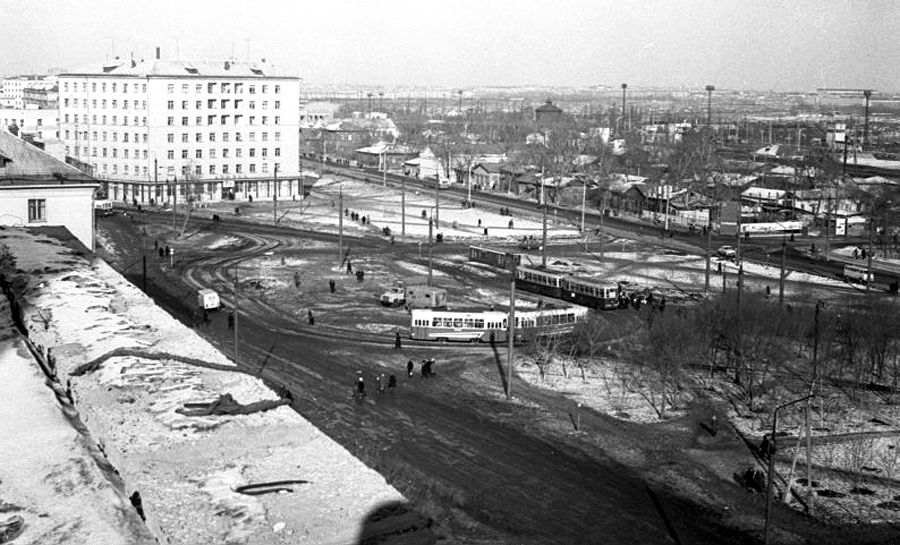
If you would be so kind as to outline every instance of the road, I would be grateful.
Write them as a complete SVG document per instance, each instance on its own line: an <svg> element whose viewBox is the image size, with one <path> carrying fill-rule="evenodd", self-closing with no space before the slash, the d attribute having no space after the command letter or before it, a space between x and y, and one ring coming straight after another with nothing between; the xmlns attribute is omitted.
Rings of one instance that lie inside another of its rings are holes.
<svg viewBox="0 0 900 545"><path fill-rule="evenodd" d="M413 508L434 520L433 532L453 543L585 544L673 543L666 524L647 490L652 489L673 530L684 544L759 543L759 527L740 530L726 524L724 511L697 502L682 489L652 479L655 472L682 466L703 476L702 486L753 521L762 514L762 501L694 466L681 452L692 443L682 426L642 427L587 410L581 412L580 433L573 433L565 416L573 407L565 397L516 382L515 405L505 401L497 388L504 359L489 347L406 346L399 355L380 336L342 330L339 324L327 327L300 324L249 295L240 302L240 365L274 385L284 385L294 394L293 408L371 467L379 471L412 502ZM233 251L198 251L168 275L153 266L146 290L164 308L188 324L192 312L189 280L199 278L227 282L227 269L237 261L277 248L287 251L299 236L329 239L329 235L238 223L215 225L222 233L243 238L247 244ZM396 391L356 403L349 394L357 371L368 369L370 358L396 358L399 383ZM143 214L131 221L118 216L100 222L122 248L140 248L139 226L167 220L154 214ZM779 514L781 526L817 538L820 543L846 543L847 535L826 530L790 510ZM408 357L417 361L426 350L438 358L437 378L405 377L402 362ZM202 333L228 355L233 352L233 337L220 313ZM385 259L412 259L416 247L361 239L353 243L382 253ZM612 453L631 449L642 453L636 466L620 463ZM419 525L414 533L420 541L385 541L389 543L426 543L427 532ZM140 261L134 254L114 257L120 264ZM132 266L125 274L138 286L143 283ZM473 370L490 381L481 384L470 379ZM202 229L214 227L198 220ZM472 276L473 285L484 280Z"/></svg>

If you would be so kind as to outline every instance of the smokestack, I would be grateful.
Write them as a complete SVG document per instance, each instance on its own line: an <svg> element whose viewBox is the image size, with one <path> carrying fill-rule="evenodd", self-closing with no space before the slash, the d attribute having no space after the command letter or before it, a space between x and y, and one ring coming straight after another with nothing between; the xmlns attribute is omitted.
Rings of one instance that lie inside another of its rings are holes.
<svg viewBox="0 0 900 545"><path fill-rule="evenodd" d="M159 60L160 58L160 47L157 46L156 49L156 59Z"/></svg>

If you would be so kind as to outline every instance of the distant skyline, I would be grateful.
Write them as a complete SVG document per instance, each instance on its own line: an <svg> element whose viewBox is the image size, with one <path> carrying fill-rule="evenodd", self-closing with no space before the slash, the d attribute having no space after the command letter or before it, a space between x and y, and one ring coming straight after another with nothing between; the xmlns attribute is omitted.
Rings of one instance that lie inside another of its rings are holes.
<svg viewBox="0 0 900 545"><path fill-rule="evenodd" d="M164 58L209 59L264 59L311 85L466 87L493 85L616 85L702 88L709 83L719 88L770 91L811 91L818 87L872 88L882 92L900 91L900 3L889 0L856 1L624 0L558 0L553 2L525 0L388 1L378 2L352 0L323 2L216 0L91 1L59 0L51 2L0 0L0 20L5 22L0 46L1 74L45 73L51 69L73 70L117 56L151 59L158 45Z"/></svg>

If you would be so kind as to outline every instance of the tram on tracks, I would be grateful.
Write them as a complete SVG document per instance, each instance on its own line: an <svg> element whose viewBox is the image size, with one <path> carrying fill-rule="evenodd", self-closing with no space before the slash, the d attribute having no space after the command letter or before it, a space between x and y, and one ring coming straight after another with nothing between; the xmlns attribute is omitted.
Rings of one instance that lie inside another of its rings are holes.
<svg viewBox="0 0 900 545"><path fill-rule="evenodd" d="M508 338L508 313L494 310L470 311L457 311L426 309L414 309L411 314L410 335L412 339L446 342L450 341L475 343L482 342L506 342ZM516 311L514 333L516 342L532 341L541 337L560 335L571 332L575 325L584 320L588 309L574 306L561 308L545 308Z"/></svg>

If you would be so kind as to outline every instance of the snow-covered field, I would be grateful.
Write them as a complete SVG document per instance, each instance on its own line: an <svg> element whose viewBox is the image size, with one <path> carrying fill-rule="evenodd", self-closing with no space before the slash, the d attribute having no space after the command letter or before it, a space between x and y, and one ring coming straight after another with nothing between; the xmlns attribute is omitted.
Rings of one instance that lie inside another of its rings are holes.
<svg viewBox="0 0 900 545"><path fill-rule="evenodd" d="M5 228L0 243L9 247L30 283L18 300L29 337L43 355L52 354L62 386L71 378L76 415L88 428L81 436L64 420L49 389L41 386L40 370L15 336L6 335L0 345L0 365L7 369L0 411L8 430L0 444L0 501L19 506L28 526L16 543L76 542L91 543L133 543L151 541L148 531L135 518L126 498L139 490L150 530L165 543L346 543L355 541L367 514L382 503L404 499L378 475L286 406L240 415L185 415L186 403L207 403L229 393L237 403L278 405L279 398L259 380L237 372L229 360L191 330L176 321L99 259L86 260L46 237ZM249 496L234 491L238 485L281 480L301 480L292 493ZM96 469L97 445L101 447L123 484Z"/></svg>

